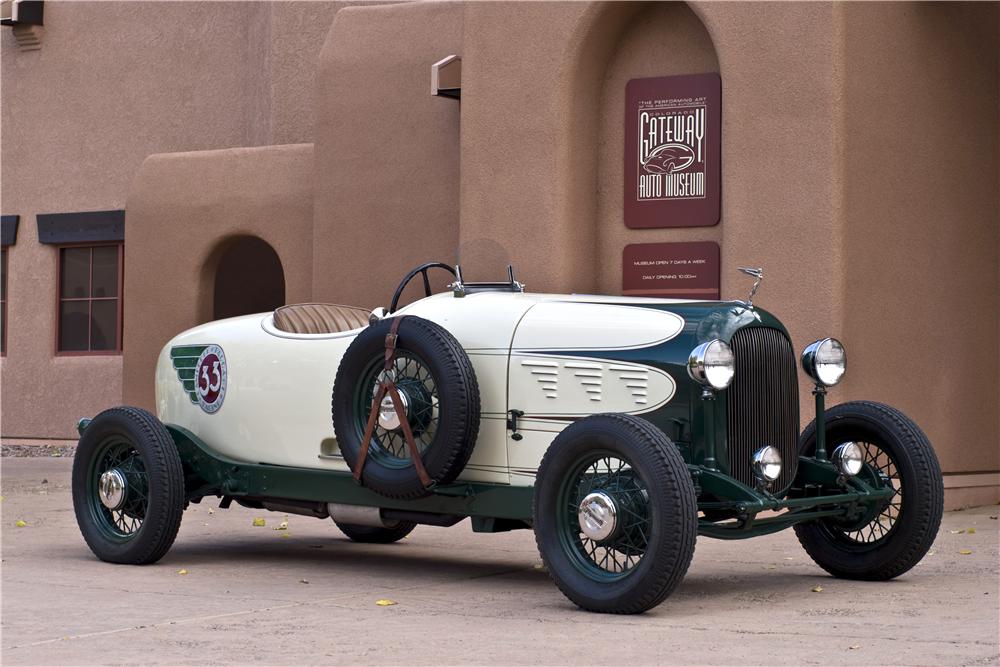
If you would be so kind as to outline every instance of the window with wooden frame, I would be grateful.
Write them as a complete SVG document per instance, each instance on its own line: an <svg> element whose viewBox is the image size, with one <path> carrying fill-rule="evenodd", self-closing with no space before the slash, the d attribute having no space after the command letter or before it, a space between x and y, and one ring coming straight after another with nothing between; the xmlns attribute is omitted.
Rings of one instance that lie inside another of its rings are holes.
<svg viewBox="0 0 1000 667"><path fill-rule="evenodd" d="M115 244L59 247L57 352L61 354L114 354L120 352L122 335L122 302L123 244Z"/></svg>
<svg viewBox="0 0 1000 667"><path fill-rule="evenodd" d="M0 355L6 355L6 346L7 324L8 320L7 313L7 287L8 265L8 248L3 246L0 250Z"/></svg>

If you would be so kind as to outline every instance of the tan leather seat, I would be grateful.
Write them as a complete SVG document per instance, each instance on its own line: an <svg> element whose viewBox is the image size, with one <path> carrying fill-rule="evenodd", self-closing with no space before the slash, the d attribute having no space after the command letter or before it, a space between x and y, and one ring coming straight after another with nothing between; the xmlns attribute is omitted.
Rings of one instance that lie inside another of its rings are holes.
<svg viewBox="0 0 1000 667"><path fill-rule="evenodd" d="M344 332L368 326L370 311L356 307L321 303L288 304L275 310L273 320L275 328L284 332L300 334L323 334Z"/></svg>

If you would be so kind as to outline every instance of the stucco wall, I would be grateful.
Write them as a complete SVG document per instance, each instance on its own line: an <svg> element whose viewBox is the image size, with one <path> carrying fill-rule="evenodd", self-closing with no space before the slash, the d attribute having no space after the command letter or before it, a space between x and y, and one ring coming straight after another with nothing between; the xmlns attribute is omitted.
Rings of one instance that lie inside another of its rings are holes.
<svg viewBox="0 0 1000 667"><path fill-rule="evenodd" d="M122 402L121 356L55 357L57 250L37 244L35 214L124 208L129 185L143 160L152 153L312 141L316 59L335 12L347 3L301 2L51 2L46 3L41 50L20 52L9 28L0 29L2 56L2 165L0 201L3 213L21 215L18 243L10 248L8 353L2 362L0 432L5 442L12 439L73 437L75 419ZM149 310L150 294L126 305L126 319ZM126 231L125 267L143 254Z"/></svg>
<svg viewBox="0 0 1000 667"><path fill-rule="evenodd" d="M211 319L215 268L229 239L242 235L256 236L274 247L284 270L286 300L291 303L310 300L312 260L312 207L311 178L313 167L312 145L291 145L150 156L142 165L131 190L126 211L127 242L130 252L125 272L125 303L144 305L125 309L124 400L130 404L152 407L155 361L162 346L178 332Z"/></svg>
<svg viewBox="0 0 1000 667"><path fill-rule="evenodd" d="M1000 469L998 366L1000 239L1000 12L996 3L948 4L875 4L847 4L844 19L844 119L840 128L844 143L844 336L851 362L843 393L891 402L917 419L936 446L946 476L946 488L976 483L977 476L955 478L955 473L994 472ZM961 494L969 503L1000 500L996 488L970 488Z"/></svg>
<svg viewBox="0 0 1000 667"><path fill-rule="evenodd" d="M319 59L315 187L313 294L314 299L370 307L385 306L403 272L425 261L454 262L458 240L459 134L459 102L430 95L430 64L462 50L463 5L458 3L418 3L346 8L337 15Z"/></svg>

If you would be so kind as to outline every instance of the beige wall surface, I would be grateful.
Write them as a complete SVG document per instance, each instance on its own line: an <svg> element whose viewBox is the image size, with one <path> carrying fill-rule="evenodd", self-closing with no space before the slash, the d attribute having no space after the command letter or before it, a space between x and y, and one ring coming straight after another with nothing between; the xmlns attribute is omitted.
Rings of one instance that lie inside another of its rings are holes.
<svg viewBox="0 0 1000 667"><path fill-rule="evenodd" d="M1000 470L998 366L1000 241L1000 8L997 3L946 4L855 4L845 7L844 32L845 73L843 133L844 147L844 337L852 366L845 379L845 394L891 402L918 420L935 444L944 469L950 473Z"/></svg>
<svg viewBox="0 0 1000 667"><path fill-rule="evenodd" d="M242 236L256 236L271 245L279 256L284 271L286 300L290 303L310 300L312 259L312 144L154 155L142 164L130 194L126 217L130 254L125 273L126 304L145 304L125 311L124 394L126 403L152 407L155 363L162 346L178 332L212 319L215 267L232 239Z"/></svg>
<svg viewBox="0 0 1000 667"><path fill-rule="evenodd" d="M337 15L320 58L318 79L314 230L313 299L369 307L384 306L404 271L426 261L454 262L458 236L459 102L430 95L430 65L443 57L461 52L463 6L458 3L417 3L382 6L346 8Z"/></svg>
<svg viewBox="0 0 1000 667"><path fill-rule="evenodd" d="M2 165L0 203L3 213L21 215L18 243L10 248L8 355L2 361L0 433L4 439L73 438L75 420L121 402L121 356L55 357L57 249L37 244L35 214L124 208L129 185L143 160L152 153L312 140L316 59L335 12L346 3L304 2L46 2L40 51L20 51L9 27L0 29L2 52ZM132 233L126 230L125 267L134 261ZM126 304L126 318L145 310L143 299Z"/></svg>

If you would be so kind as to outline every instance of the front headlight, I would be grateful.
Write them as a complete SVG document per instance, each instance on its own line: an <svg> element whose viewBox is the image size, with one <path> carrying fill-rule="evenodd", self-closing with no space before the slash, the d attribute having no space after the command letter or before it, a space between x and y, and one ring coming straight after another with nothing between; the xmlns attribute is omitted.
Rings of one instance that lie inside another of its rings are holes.
<svg viewBox="0 0 1000 667"><path fill-rule="evenodd" d="M835 450L831 458L838 468L844 475L851 476L855 476L861 471L864 461L864 453L859 445L853 442L846 442L839 445Z"/></svg>
<svg viewBox="0 0 1000 667"><path fill-rule="evenodd" d="M729 345L717 339L699 345L690 353L688 363L688 372L691 378L700 383L718 390L725 389L732 381L735 371L735 360L732 350Z"/></svg>
<svg viewBox="0 0 1000 667"><path fill-rule="evenodd" d="M815 342L806 347L801 358L803 369L813 380L827 387L834 386L840 381L846 370L846 352L842 344L834 338L826 338Z"/></svg>
<svg viewBox="0 0 1000 667"><path fill-rule="evenodd" d="M752 460L753 471L758 478L767 482L775 482L781 474L782 462L780 454L777 449L771 446L764 446L753 455Z"/></svg>

